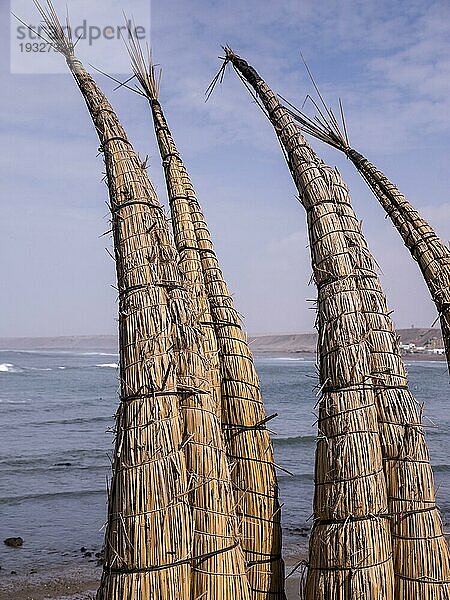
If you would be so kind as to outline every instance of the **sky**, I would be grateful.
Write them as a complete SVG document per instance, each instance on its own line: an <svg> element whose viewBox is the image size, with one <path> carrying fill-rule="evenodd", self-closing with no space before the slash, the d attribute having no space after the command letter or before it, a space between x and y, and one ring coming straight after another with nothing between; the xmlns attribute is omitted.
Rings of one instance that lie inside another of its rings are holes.
<svg viewBox="0 0 450 600"><path fill-rule="evenodd" d="M315 289L312 281L304 211L296 197L296 191L271 126L231 69L206 104L204 92L220 66L221 44L227 44L252 63L273 89L300 106L312 87L299 56L302 51L328 102L335 106L339 97L343 99L351 144L385 172L431 224L446 243L450 237L449 181L450 5L447 1L387 0L276 0L264 3L259 0L154 0L151 7L151 42L155 61L163 66L161 100L173 134L190 173L208 221L223 270L247 330L252 333L304 332L313 330ZM10 63L10 2L0 0L0 74L2 83L0 97L0 203L0 249L3 292L0 296L0 336L43 336L115 333L117 308L114 265L106 250L111 249L112 240L102 234L109 229L106 186L101 182L104 168L98 152L98 140L78 89L69 74L13 74ZM345 157L314 140L312 146L328 164L337 165L350 188L355 208L376 261L396 326L431 326L437 315L418 268L380 206ZM116 90L110 79L94 73L122 121L132 143L142 157L149 156L149 173L162 203L167 204L163 175L149 111L144 99L124 89ZM80 40L78 49L88 68L90 48ZM69 10L77 0L67 0Z"/></svg>

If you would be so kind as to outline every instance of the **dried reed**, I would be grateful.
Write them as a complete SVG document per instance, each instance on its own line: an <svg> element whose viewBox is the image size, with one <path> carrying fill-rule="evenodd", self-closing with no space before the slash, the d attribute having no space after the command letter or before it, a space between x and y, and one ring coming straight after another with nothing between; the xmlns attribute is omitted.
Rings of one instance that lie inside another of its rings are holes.
<svg viewBox="0 0 450 600"><path fill-rule="evenodd" d="M193 307L178 264L178 256L169 236L167 221L142 163L132 148L121 125L106 98L75 56L72 41L65 33L50 2L45 9L38 4L44 23L46 37L64 56L84 97L98 134L105 159L110 197L119 293L119 322L121 401L117 417L117 434L105 545L105 565L98 599L187 599L194 597L248 598L248 587L242 554L234 535L236 517L231 518L232 497L228 466L223 448L219 419L211 412L212 398L206 374L202 332L195 322ZM196 511L202 509L202 522L213 524L204 535L196 529L199 522ZM193 517L187 499L196 505ZM181 419L180 402L185 418ZM191 576L191 564L196 575Z"/></svg>
<svg viewBox="0 0 450 600"><path fill-rule="evenodd" d="M300 130L296 129L289 112L254 71L248 69L246 63L228 51L227 57L253 87L278 134L304 205L320 192L320 185L324 187L323 198L339 221L349 255L360 299L360 309L366 322L366 340L370 349L369 374L375 387L381 445L386 476L393 542L395 578L395 598L410 600L418 597L430 599L445 598L449 592L449 559L439 514L435 501L435 489L418 406L408 388L406 374L400 354L393 324L390 320L385 298L374 267L372 258L351 205L348 190L337 171L323 166L304 139ZM313 174L314 163L321 165L321 174ZM329 273L328 262L318 266Z"/></svg>
<svg viewBox="0 0 450 600"><path fill-rule="evenodd" d="M367 340L368 328L364 317L352 253L335 206L346 199L335 188L335 172L320 161L305 141L299 128L255 70L227 48L226 58L255 90L275 128L281 142L289 156L289 164L307 214L314 278L318 288L318 317L321 396L319 404L319 434L317 442L315 475L314 524L311 536L306 595L309 600L347 599L355 597L392 599L394 585L389 522L387 518L387 496L377 421L374 391L370 376L370 347Z"/></svg>
<svg viewBox="0 0 450 600"><path fill-rule="evenodd" d="M408 201L393 183L376 167L358 152L350 147L346 132L345 121L343 121L343 131L332 111L325 104L319 92L320 101L323 105L320 118L313 120L290 104L288 109L306 132L343 152L352 162L365 180L396 227L409 251L418 264L438 311L448 364L450 372L450 251L428 223Z"/></svg>
<svg viewBox="0 0 450 600"><path fill-rule="evenodd" d="M175 251L168 237L165 215L142 165L107 99L75 56L72 41L64 32L52 6L49 2L46 8L39 6L48 39L56 49L62 52L85 100L99 137L106 167L110 199L119 295L119 329L121 401L116 417L116 440L105 543L105 562L101 585L98 594L99 599L146 599L150 597L160 600L171 598L186 600L190 597L190 576L192 519L187 499L188 487L186 463L181 447L183 439L183 424L180 412L180 394L177 389L175 356L173 351L174 337L183 335L183 325L188 320L184 293L175 283L179 277Z"/></svg>
<svg viewBox="0 0 450 600"><path fill-rule="evenodd" d="M426 441L422 424L421 408L409 390L406 370L400 352L399 341L375 267L372 257L361 230L360 222L356 217L350 204L343 202L336 208L352 252L354 268L357 275L362 307L368 327L368 341L371 352L371 374L375 390L381 446L388 489L389 512L392 516L391 525L393 540L395 579L396 586L395 599L410 600L417 597L430 599L441 598L441 593L448 593L449 569L449 556L436 503L436 494ZM343 195L349 197L346 187L341 180Z"/></svg>
<svg viewBox="0 0 450 600"><path fill-rule="evenodd" d="M236 510L241 522L240 533L253 600L284 599L284 566L281 557L281 530L277 483L273 459L272 445L265 425L268 419L264 410L257 376L244 332L215 255L209 232L190 180L166 121L159 100L159 82L149 52L146 58L137 42L133 41L129 48L133 63L133 69L142 90L150 102L156 134L164 167L176 244L181 256L186 256L187 276L201 301L200 313L206 336L214 347L215 339L220 353L220 372L222 420L229 459L233 465L231 474L235 491ZM215 348L212 357L216 357Z"/></svg>
<svg viewBox="0 0 450 600"><path fill-rule="evenodd" d="M179 363L179 383L188 391L182 406L186 424L185 450L192 483L190 497L194 521L193 556L204 557L192 564L192 598L220 599L250 598L242 551L237 533L238 529L233 492L221 426L220 367L216 335L212 323L189 205L186 200L182 174L178 168L177 151L166 125L160 107L157 103L154 107L155 125L159 128L158 137L165 172L176 247L180 257L179 264L191 296L195 319L202 336L202 355L198 356L199 360L206 359L203 365L198 364L195 369L186 368L185 351L181 352ZM155 94L158 87L149 57L150 68L146 70L142 50L137 40L131 37L129 50L136 76L141 79L143 89ZM193 372L203 374L204 380L190 381ZM189 389L196 389L200 392L196 394L189 393Z"/></svg>

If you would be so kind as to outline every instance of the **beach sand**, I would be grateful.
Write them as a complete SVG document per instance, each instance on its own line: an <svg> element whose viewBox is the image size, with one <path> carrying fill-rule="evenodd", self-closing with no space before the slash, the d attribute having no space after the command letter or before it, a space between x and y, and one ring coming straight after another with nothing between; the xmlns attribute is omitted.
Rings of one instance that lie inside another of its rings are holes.
<svg viewBox="0 0 450 600"><path fill-rule="evenodd" d="M0 575L0 600L54 600L58 599L71 600L90 600L95 597L95 593L101 576L101 567L91 566L69 567L65 566L51 569L41 572L24 574Z"/></svg>
<svg viewBox="0 0 450 600"><path fill-rule="evenodd" d="M94 600L101 576L101 568L93 565L83 565L78 567L68 566L50 569L42 572L6 575L2 573L0 577L0 600ZM299 574L295 573L286 581L286 588L288 600L299 600ZM294 564L298 563L303 557L298 557L295 563L293 558L288 561L286 567L286 573L290 572Z"/></svg>

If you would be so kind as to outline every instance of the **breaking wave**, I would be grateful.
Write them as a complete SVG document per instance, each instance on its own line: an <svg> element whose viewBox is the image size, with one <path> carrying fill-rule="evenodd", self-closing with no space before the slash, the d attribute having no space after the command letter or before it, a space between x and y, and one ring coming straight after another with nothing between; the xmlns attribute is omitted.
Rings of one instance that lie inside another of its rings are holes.
<svg viewBox="0 0 450 600"><path fill-rule="evenodd" d="M1 363L0 366L0 372L7 373L15 373L20 372L20 369L12 364L8 363Z"/></svg>

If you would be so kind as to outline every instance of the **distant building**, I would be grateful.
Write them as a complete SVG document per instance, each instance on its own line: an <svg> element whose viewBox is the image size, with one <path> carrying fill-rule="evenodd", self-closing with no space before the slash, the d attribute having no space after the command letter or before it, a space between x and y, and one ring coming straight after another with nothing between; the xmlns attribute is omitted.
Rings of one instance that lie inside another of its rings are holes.
<svg viewBox="0 0 450 600"><path fill-rule="evenodd" d="M440 355L444 355L445 353L445 349L443 348L434 348L432 349L428 349L428 352L433 354Z"/></svg>
<svg viewBox="0 0 450 600"><path fill-rule="evenodd" d="M417 345L413 342L407 343L400 343L400 350L404 353L408 354L417 353L423 354L426 353L438 355L441 355L445 354L444 346L442 338L434 337L427 341L425 345Z"/></svg>
<svg viewBox="0 0 450 600"><path fill-rule="evenodd" d="M406 344L400 343L400 349L407 353L409 352L412 353L416 350L416 346L414 343L410 343Z"/></svg>

